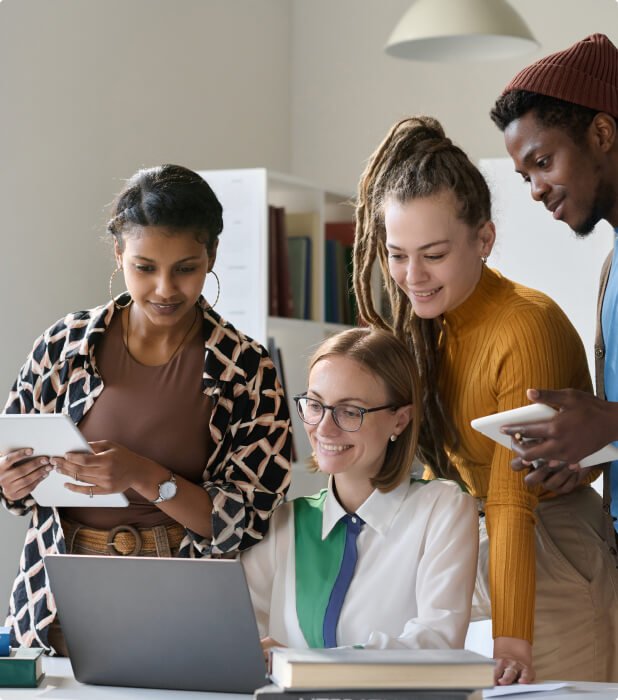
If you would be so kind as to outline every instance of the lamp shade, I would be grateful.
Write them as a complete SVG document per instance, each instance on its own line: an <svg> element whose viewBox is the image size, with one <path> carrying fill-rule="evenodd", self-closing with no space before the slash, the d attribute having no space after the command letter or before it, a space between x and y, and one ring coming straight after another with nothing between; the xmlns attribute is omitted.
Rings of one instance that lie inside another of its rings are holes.
<svg viewBox="0 0 618 700"><path fill-rule="evenodd" d="M477 61L507 58L534 50L540 46L523 19L505 0L416 0L399 22L392 33L385 48L386 53L394 57L424 61Z"/></svg>

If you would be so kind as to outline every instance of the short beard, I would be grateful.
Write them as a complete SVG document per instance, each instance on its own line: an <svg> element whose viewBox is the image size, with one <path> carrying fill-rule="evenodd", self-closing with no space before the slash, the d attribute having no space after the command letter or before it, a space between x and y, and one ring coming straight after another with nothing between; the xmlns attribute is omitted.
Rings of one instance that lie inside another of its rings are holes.
<svg viewBox="0 0 618 700"><path fill-rule="evenodd" d="M578 239L583 239L590 235L594 230L597 224L603 217L595 210L593 210L587 219L575 228L571 227Z"/></svg>
<svg viewBox="0 0 618 700"><path fill-rule="evenodd" d="M600 183L595 195L592 207L586 219L576 227L571 227L578 238L585 238L592 233L598 222L605 219L615 200L613 189L608 183Z"/></svg>

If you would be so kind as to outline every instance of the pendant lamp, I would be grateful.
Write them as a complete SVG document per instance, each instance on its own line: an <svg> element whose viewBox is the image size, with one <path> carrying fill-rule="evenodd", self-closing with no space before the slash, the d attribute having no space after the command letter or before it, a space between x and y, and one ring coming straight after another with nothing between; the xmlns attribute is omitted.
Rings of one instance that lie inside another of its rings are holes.
<svg viewBox="0 0 618 700"><path fill-rule="evenodd" d="M424 61L481 61L507 58L535 50L539 45L526 23L506 0L416 0L403 16L392 33L385 47L386 53L397 58Z"/></svg>

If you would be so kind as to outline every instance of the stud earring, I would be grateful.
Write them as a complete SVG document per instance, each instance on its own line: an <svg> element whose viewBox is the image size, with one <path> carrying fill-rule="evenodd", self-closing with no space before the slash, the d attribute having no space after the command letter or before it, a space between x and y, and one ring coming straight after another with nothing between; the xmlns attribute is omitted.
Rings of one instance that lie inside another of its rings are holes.
<svg viewBox="0 0 618 700"><path fill-rule="evenodd" d="M483 264L486 264L488 260L488 256L487 255L483 255L482 257L481 255L481 260Z"/></svg>
<svg viewBox="0 0 618 700"><path fill-rule="evenodd" d="M129 299L128 303L124 304L119 304L113 294L112 288L115 275L123 269L119 265L112 273L110 277L109 284L109 294L110 298L113 302L116 308L120 310L126 308L131 305L133 299Z"/></svg>
<svg viewBox="0 0 618 700"><path fill-rule="evenodd" d="M389 439L390 439L391 442L395 442L397 440L398 436L396 434L392 434Z"/></svg>

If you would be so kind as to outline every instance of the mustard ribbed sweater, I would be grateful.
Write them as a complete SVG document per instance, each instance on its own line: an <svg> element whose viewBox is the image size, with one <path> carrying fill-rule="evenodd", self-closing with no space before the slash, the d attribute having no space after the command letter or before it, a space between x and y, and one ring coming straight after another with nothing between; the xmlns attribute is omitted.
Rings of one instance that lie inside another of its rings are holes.
<svg viewBox="0 0 618 700"><path fill-rule="evenodd" d="M474 418L527 405L526 389L534 387L550 389L570 387L587 391L592 389L584 348L575 329L558 305L542 293L511 282L496 272L484 267L480 281L472 295L459 307L444 316L445 349L440 378L440 390L455 422L461 440L457 452L448 453L473 496L484 500L490 551L489 581L492 605L493 635L522 638L532 642L534 621L535 579L534 511L539 499L551 495L546 492L530 490L523 481L525 473L512 471L510 464L514 454L471 428L470 421ZM601 472L597 470L587 480L591 481Z"/></svg>

